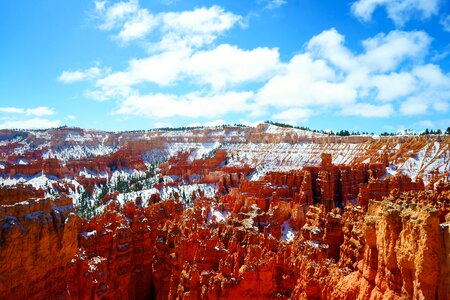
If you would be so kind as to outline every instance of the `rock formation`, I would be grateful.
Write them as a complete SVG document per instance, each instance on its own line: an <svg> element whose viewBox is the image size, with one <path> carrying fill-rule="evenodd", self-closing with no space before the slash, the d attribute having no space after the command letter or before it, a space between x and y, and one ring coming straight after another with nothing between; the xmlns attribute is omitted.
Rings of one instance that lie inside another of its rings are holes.
<svg viewBox="0 0 450 300"><path fill-rule="evenodd" d="M448 137L338 137L318 135L295 129L276 128L263 123L255 128L229 127L170 132L164 131L113 133L64 128L45 131L0 130L0 299L272 299L450 299L450 199ZM80 194L95 196L97 214L88 220L75 215L82 208L72 206L83 199ZM112 179L117 186L121 175L123 184L134 183L125 189L109 190Z"/></svg>
<svg viewBox="0 0 450 300"><path fill-rule="evenodd" d="M72 199L65 197L54 199L31 198L25 201L19 201L15 203L11 201L0 205L0 226L1 230L0 243L0 294L2 299L29 299L66 298L70 297L64 278L67 271L67 263L72 259L78 248L77 241L77 221L72 204Z"/></svg>

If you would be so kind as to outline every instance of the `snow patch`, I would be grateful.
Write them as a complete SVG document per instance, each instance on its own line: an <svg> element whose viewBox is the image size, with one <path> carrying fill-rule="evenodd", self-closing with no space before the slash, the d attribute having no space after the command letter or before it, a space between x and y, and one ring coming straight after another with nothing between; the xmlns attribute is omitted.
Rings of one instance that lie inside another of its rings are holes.
<svg viewBox="0 0 450 300"><path fill-rule="evenodd" d="M290 242L291 241L294 239L296 232L290 225L289 220L288 218L288 220L284 221L282 225L282 234L281 239L284 241Z"/></svg>
<svg viewBox="0 0 450 300"><path fill-rule="evenodd" d="M226 220L229 216L230 215L228 211L222 211L211 208L211 211L208 213L207 218L207 222L210 223L212 222L212 216L215 216L217 222L221 222L226 221Z"/></svg>

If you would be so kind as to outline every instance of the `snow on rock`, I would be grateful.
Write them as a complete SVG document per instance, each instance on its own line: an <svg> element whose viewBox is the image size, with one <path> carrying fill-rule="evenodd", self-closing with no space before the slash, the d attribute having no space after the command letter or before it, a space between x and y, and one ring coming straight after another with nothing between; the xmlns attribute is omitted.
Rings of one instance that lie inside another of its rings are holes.
<svg viewBox="0 0 450 300"><path fill-rule="evenodd" d="M289 220L288 218L288 220L284 221L282 225L282 234L281 239L284 241L290 242L291 241L294 239L296 232L290 225Z"/></svg>
<svg viewBox="0 0 450 300"><path fill-rule="evenodd" d="M348 144L342 143L328 144L324 150L324 145L307 142L303 143L291 144L287 143L263 144L247 143L249 144L226 144L221 148L226 150L229 154L230 158L227 165L241 165L246 162L249 166L257 168L259 175L271 171L287 171L300 168L304 166L321 164L321 154L325 152L333 154L333 164L346 164L351 163L358 157L364 154L368 146L363 144L359 145L355 144Z"/></svg>
<svg viewBox="0 0 450 300"><path fill-rule="evenodd" d="M432 144L427 145L417 152L417 154L409 158L400 166L399 171L410 176L414 180L418 174L423 175L422 177L425 184L429 182L430 178L429 173L433 170L437 170L442 173L450 169L450 161L449 146L435 142Z"/></svg>
<svg viewBox="0 0 450 300"><path fill-rule="evenodd" d="M217 222L219 222L226 221L226 220L229 216L230 215L228 211L224 210L225 211L218 210L212 207L210 212L208 213L207 218L207 222L210 223L212 222L212 216L215 216Z"/></svg>
<svg viewBox="0 0 450 300"><path fill-rule="evenodd" d="M76 145L72 145L58 148L54 149L50 149L44 152L43 158L47 159L48 158L56 158L62 161L67 161L73 159L81 159L96 156L101 156L108 155L118 150L118 147L107 146L100 144L95 146Z"/></svg>
<svg viewBox="0 0 450 300"><path fill-rule="evenodd" d="M123 205L128 201L134 201L137 197L141 197L142 199L142 203L143 207L148 205L148 201L153 194L156 194L160 192L157 189L153 188L151 189L145 189L137 192L123 193L118 194L118 195L116 199L121 205Z"/></svg>
<svg viewBox="0 0 450 300"><path fill-rule="evenodd" d="M200 192L204 193L204 197L212 198L216 195L217 189L215 185L205 184L189 184L191 185L169 186L165 186L160 189L153 188L149 189L144 189L140 191L135 192L123 193L118 194L116 199L122 206L128 201L134 201L138 197L142 197L142 206L147 206L149 200L153 194L160 194L161 201L166 201L173 198L178 193L179 200L186 206L191 205L193 200L192 197L193 193L196 197L200 197Z"/></svg>
<svg viewBox="0 0 450 300"><path fill-rule="evenodd" d="M97 231L95 230L91 230L93 231L85 231L78 233L78 235L85 239L88 239L89 237L97 235Z"/></svg>

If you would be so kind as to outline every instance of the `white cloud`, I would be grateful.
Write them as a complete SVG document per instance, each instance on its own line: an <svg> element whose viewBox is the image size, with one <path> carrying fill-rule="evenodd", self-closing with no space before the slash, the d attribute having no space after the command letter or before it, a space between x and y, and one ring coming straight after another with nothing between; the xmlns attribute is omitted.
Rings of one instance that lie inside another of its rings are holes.
<svg viewBox="0 0 450 300"><path fill-rule="evenodd" d="M100 12L104 10L105 8L105 4L106 6L107 1L95 1L95 8L97 12Z"/></svg>
<svg viewBox="0 0 450 300"><path fill-rule="evenodd" d="M32 118L34 119L21 120L5 121L7 122L0 123L0 128L5 129L17 129L15 128L24 129L39 129L54 128L60 126L61 124L59 120L51 120L39 118Z"/></svg>
<svg viewBox="0 0 450 300"><path fill-rule="evenodd" d="M438 13L439 9L440 0L358 0L353 3L351 8L354 15L364 21L370 21L375 10L379 7L384 7L389 18L398 26L402 26L411 19L418 17L422 19L426 19Z"/></svg>
<svg viewBox="0 0 450 300"><path fill-rule="evenodd" d="M154 55L144 59L134 59L129 62L129 72L128 74L131 82L135 84L145 82L151 82L163 86L170 85L179 78L184 70L187 58L189 59L190 52L183 49L178 50L180 51L167 51L160 54Z"/></svg>
<svg viewBox="0 0 450 300"><path fill-rule="evenodd" d="M170 49L174 50L183 47L200 47L204 45L212 43L220 34L228 30L238 23L242 21L242 17L226 11L221 7L216 5L209 8L203 7L188 11L174 12L168 12L153 14L146 8L141 8L138 0L131 0L128 2L122 2L116 3L110 6L96 4L96 12L98 16L102 21L99 28L106 31L119 31L112 37L123 43L144 38L151 32L157 30L160 41L152 45L152 49L158 51Z"/></svg>
<svg viewBox="0 0 450 300"><path fill-rule="evenodd" d="M119 2L112 5L106 8L107 1L99 1L95 2L96 10L103 22L100 24L99 28L102 30L111 30L116 27L120 25L127 17L133 16L139 9L139 5L138 0L131 0L128 2Z"/></svg>
<svg viewBox="0 0 450 300"><path fill-rule="evenodd" d="M117 72L108 75L96 81L97 90L90 90L85 92L85 95L90 98L100 101L105 101L111 98L120 97L125 97L131 94L131 86L136 83L135 78L130 76L129 72Z"/></svg>
<svg viewBox="0 0 450 300"><path fill-rule="evenodd" d="M442 26L444 31L450 32L450 15L448 15L444 18L442 18L440 22Z"/></svg>
<svg viewBox="0 0 450 300"><path fill-rule="evenodd" d="M265 9L271 10L276 9L282 6L288 2L284 0L269 0L266 6L265 5Z"/></svg>
<svg viewBox="0 0 450 300"><path fill-rule="evenodd" d="M243 24L243 17L226 11L220 6L215 5L209 8L202 7L189 11L160 13L158 16L161 22L160 31L162 40L152 45L152 49L156 51L173 50L183 48L200 48L214 42L218 36L229 30L237 24Z"/></svg>
<svg viewBox="0 0 450 300"><path fill-rule="evenodd" d="M140 39L147 35L151 30L157 26L157 21L155 17L149 14L147 10L141 10L143 9L137 11L135 17L125 22L121 31L117 34L116 38L122 42L126 43L132 40Z"/></svg>
<svg viewBox="0 0 450 300"><path fill-rule="evenodd" d="M427 33L420 31L412 31L408 32L395 30L387 34L381 33L372 38L362 41L365 48L365 55L361 56L360 61L371 70L384 72L394 70L403 62L408 59L412 59L414 60L422 58L428 51L431 40Z"/></svg>
<svg viewBox="0 0 450 300"><path fill-rule="evenodd" d="M253 96L253 92L227 92L222 94L202 95L196 93L192 93L180 96L167 94L153 94L141 96L137 95L128 97L121 103L119 108L115 113L121 115L136 115L140 116L161 118L178 116L185 117L206 117L211 118L230 113L242 113L251 110L252 107L249 101Z"/></svg>
<svg viewBox="0 0 450 300"><path fill-rule="evenodd" d="M330 63L343 70L346 71L357 69L359 65L350 50L344 47L345 37L338 32L334 27L321 33L311 38L307 45L307 50L315 57L323 58L327 59Z"/></svg>
<svg viewBox="0 0 450 300"><path fill-rule="evenodd" d="M371 118L373 117L382 118L388 117L395 113L392 105L390 104L379 105L375 105L368 103L356 103L349 106L345 107L341 110L341 114L348 116L359 116Z"/></svg>
<svg viewBox="0 0 450 300"><path fill-rule="evenodd" d="M369 72L385 72L395 69L407 59L414 60L420 60L428 51L431 39L425 32L419 31L414 31L408 32L395 30L388 33L389 34L380 33L373 37L362 41L364 52L356 57L344 44L346 38L335 29L333 28L313 37L309 42L307 48L315 57L326 59L332 64L343 71L349 72L363 69Z"/></svg>
<svg viewBox="0 0 450 300"><path fill-rule="evenodd" d="M37 116L53 115L55 112L51 109L47 107L43 106L39 106L41 107L30 108L24 109L25 108L9 107L0 107L0 112L7 113L17 114L21 114Z"/></svg>
<svg viewBox="0 0 450 300"><path fill-rule="evenodd" d="M423 100L420 96L412 96L402 103L400 107L400 112L404 115L420 115L426 113L428 106L427 102Z"/></svg>
<svg viewBox="0 0 450 300"><path fill-rule="evenodd" d="M432 110L442 112L447 111L450 97L450 76L435 65L425 65L432 38L423 31L404 31L396 30L386 33L380 33L361 42L361 51L352 51L345 43L345 37L333 28L311 38L302 51L296 54L287 62L281 62L278 49L261 47L250 49L243 49L235 45L225 44L213 45L218 37L235 26L243 23L243 17L224 10L221 6L202 7L187 11L152 13L139 5L139 1L128 1L109 5L96 2L96 9L102 20L100 28L111 32L119 42L126 43L142 38L148 54L144 57L131 59L125 69L114 72L92 69L62 72L59 81L70 82L87 79L96 79L94 88L85 92L87 96L100 100L116 99L118 106L114 114L124 116L141 116L158 119L174 117L205 118L215 119L228 114L245 114L250 118L271 114L272 118L293 123L304 122L312 115L327 112L338 113L345 116L360 116L369 118L392 116L396 110L405 115L422 114ZM372 1L361 0L353 5L355 10L359 2L361 15L370 17L377 6L390 6L386 0ZM243 85L251 83L254 91L242 92ZM285 1L277 0L269 3L282 5ZM261 83L261 88L253 87Z"/></svg>
<svg viewBox="0 0 450 300"><path fill-rule="evenodd" d="M448 111L450 99L450 74L444 74L439 66L431 64L416 66L411 72L417 79L417 92L406 99L400 106L400 112L406 115L421 115L433 110L437 112L444 113Z"/></svg>
<svg viewBox="0 0 450 300"><path fill-rule="evenodd" d="M296 108L292 109L289 109L279 113L273 115L272 118L277 120L281 120L288 123L293 125L297 125L301 123L306 123L310 117L314 115L314 114L313 110L309 109L305 109Z"/></svg>
<svg viewBox="0 0 450 300"><path fill-rule="evenodd" d="M416 86L417 82L415 77L411 74L407 72L403 72L399 73L393 72L393 73L377 75L373 76L371 82L373 86L377 88L378 92L375 99L384 102L389 101L393 101L399 98L404 97L410 94L416 90Z"/></svg>
<svg viewBox="0 0 450 300"><path fill-rule="evenodd" d="M28 115L40 116L44 116L53 115L54 113L55 112L51 109L47 107L42 106L40 107L26 109L25 113Z"/></svg>
<svg viewBox="0 0 450 300"><path fill-rule="evenodd" d="M199 33L203 33L207 34L214 33L220 33L228 30L243 18L242 17L226 11L220 6L215 5L209 8L202 7L191 11L175 12L170 12L161 14L165 31L174 31L186 34Z"/></svg>
<svg viewBox="0 0 450 300"><path fill-rule="evenodd" d="M314 108L319 111L337 109L347 116L379 117L392 115L395 111L394 104L379 105L375 102L400 102L400 112L405 115L423 114L430 110L443 113L448 110L450 95L450 75L445 73L436 65L423 65L423 59L428 53L431 39L425 32L417 31L406 32L395 30L385 34L379 34L362 42L364 52L357 54L352 52L344 44L345 38L334 29L329 29L310 39L303 53L295 55L279 74L270 79L258 92L256 96L257 103L263 106L280 107L293 109L302 108Z"/></svg>
<svg viewBox="0 0 450 300"><path fill-rule="evenodd" d="M74 120L77 118L75 117L77 116L73 115L70 114L66 116L66 119L70 120Z"/></svg>
<svg viewBox="0 0 450 300"><path fill-rule="evenodd" d="M59 77L58 76L58 81L62 82L67 84L79 81L87 80L91 80L97 78L102 75L102 71L97 67L92 67L85 70L67 71L63 71Z"/></svg>
<svg viewBox="0 0 450 300"><path fill-rule="evenodd" d="M265 81L275 74L279 68L279 54L277 49L258 48L247 51L227 44L223 44L211 50L198 51L194 53L186 49L180 49L176 51L167 51L141 59L132 59L129 63L128 70L109 74L109 75L98 80L96 84L99 90L90 92L86 95L98 100L105 100L109 98L118 96L125 97L131 93L133 86L143 83L155 83L160 86L170 86L181 80L186 79L194 84L203 85L207 84L217 89L238 85L249 82Z"/></svg>
<svg viewBox="0 0 450 300"><path fill-rule="evenodd" d="M7 113L21 114L25 112L25 110L21 108L11 107L0 107L0 112Z"/></svg>
<svg viewBox="0 0 450 300"><path fill-rule="evenodd" d="M356 96L356 90L350 86L343 83L333 69L324 60L313 60L309 54L301 54L293 57L281 75L274 76L258 93L256 97L258 103L262 105L269 105L277 107L287 107L294 106L298 107L315 106L332 106L348 104L354 101Z"/></svg>
<svg viewBox="0 0 450 300"><path fill-rule="evenodd" d="M357 115L367 117L381 117L377 112L361 112L365 109L376 109L390 116L394 110L394 105L378 105L369 101L396 102L404 99L405 103L400 105L400 112L404 114L427 113L423 110L414 109L416 101L414 97L436 99L433 103L426 99L428 109L447 110L448 76L435 66L430 64L426 69L421 63L428 51L431 39L426 33L419 31L406 32L395 30L385 34L379 34L362 42L363 50L360 54L354 53L345 46L345 37L333 28L311 38L304 52L296 55L287 63L280 62L278 49L260 48L244 50L230 44L222 44L214 48L206 50L182 48L175 50L166 50L141 59L132 59L126 71L111 73L95 82L97 90L88 91L87 95L99 100L114 98L119 99L119 108L116 113L124 115L141 115L149 117L187 116L191 117L204 116L211 117L239 111L225 108L223 113L217 113L223 105L215 106L218 102L215 97L228 93L235 97L246 93L231 92L229 89L249 82L266 82L252 97L246 98L243 109L248 109L250 117L260 116L266 112L268 108L282 108L286 111L275 115L278 119L287 118L287 112L304 110L314 108L318 111L341 110L344 115ZM145 83L153 83L163 87L172 87L182 83L200 86L201 94L191 92L178 96L172 94L154 93L147 95L140 95L138 85ZM211 104L213 108L208 112L195 114L194 110L203 110ZM347 106L355 107L354 114L346 110ZM201 95L212 95L210 101Z"/></svg>
<svg viewBox="0 0 450 300"><path fill-rule="evenodd" d="M279 56L278 49L261 48L257 48L250 50L243 50L235 46L223 44L212 50L201 51L194 54L186 63L186 73L192 76L199 84L209 84L215 88L219 88L231 85L240 84L251 81L267 80L274 75L279 67Z"/></svg>

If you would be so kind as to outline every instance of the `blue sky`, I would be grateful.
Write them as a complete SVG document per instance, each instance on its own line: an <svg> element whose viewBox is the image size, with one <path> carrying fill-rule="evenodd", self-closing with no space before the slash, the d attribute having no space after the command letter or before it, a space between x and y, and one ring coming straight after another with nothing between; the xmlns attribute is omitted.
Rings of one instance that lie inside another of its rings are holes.
<svg viewBox="0 0 450 300"><path fill-rule="evenodd" d="M170 126L211 125L226 123L254 124L261 121L270 120L319 129L342 129L377 132L405 129L446 128L450 125L449 109L450 95L450 0L359 0L355 1L317 0L183 1L179 0L128 1L52 0L33 1L0 1L0 128L44 128L64 125L107 130L128 130Z"/></svg>

